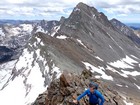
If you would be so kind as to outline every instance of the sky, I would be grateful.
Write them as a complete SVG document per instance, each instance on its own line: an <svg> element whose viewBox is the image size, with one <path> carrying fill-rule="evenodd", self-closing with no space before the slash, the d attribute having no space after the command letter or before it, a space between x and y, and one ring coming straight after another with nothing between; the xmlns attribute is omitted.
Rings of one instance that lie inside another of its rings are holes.
<svg viewBox="0 0 140 105"><path fill-rule="evenodd" d="M50 20L58 20L62 17L60 16L68 17L72 11L75 6L80 2L82 2L94 7L98 9L98 11L103 12L107 15L109 19L115 18L125 23L140 23L140 0L0 0L0 19L5 19L24 20L43 20L41 19Z"/></svg>

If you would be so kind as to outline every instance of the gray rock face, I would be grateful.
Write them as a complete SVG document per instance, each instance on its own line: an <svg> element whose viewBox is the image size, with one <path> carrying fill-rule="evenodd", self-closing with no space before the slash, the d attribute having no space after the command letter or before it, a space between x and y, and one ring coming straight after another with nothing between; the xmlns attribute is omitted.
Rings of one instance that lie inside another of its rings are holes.
<svg viewBox="0 0 140 105"><path fill-rule="evenodd" d="M71 77L65 76L71 79L74 78L79 78L78 80L74 80L77 84L81 82L81 84L77 85L79 87L78 91L82 92L85 87L87 82L81 76L83 70L88 70L93 73L94 77L99 79L104 82L101 83L101 87L105 83L113 89L113 91L108 88L103 89L103 91L108 93L102 93L106 96L110 96L108 98L108 105L116 104L117 102L123 105L123 102L139 103L139 98L140 90L139 92L140 84L140 50L133 41L121 32L117 30L107 18L104 14L100 13L94 8L80 2L74 9L70 16L67 19L63 18L61 20L61 25L53 28L53 32L47 34L40 32L34 34L28 42L22 54L16 64L11 74L4 85L2 88L2 92L6 88L10 90L11 89L9 84L16 84L16 81L19 80L19 87L24 87L23 91L19 91L19 97L17 98L22 98L22 95L25 94L24 101L25 99L25 103L32 104L38 95L45 91L45 94L39 96L36 104L44 105L46 103L52 105L59 105L65 101L63 95L69 97L70 93L74 93L76 88L74 83L70 83L72 86L72 89L68 84L65 80L61 85L59 77L65 71L69 74L81 75L77 77ZM56 90L62 86L62 91ZM124 97L121 101L120 97ZM21 105L20 101L17 105ZM46 102L46 97L49 101ZM66 83L66 86L63 86ZM81 85L83 82L84 85ZM14 90L11 92L15 92ZM13 97L9 95L9 97Z"/></svg>
<svg viewBox="0 0 140 105"><path fill-rule="evenodd" d="M110 22L120 31L134 42L137 44L138 44L139 47L140 44L140 39L136 33L135 35L135 31L129 27L119 21L115 19L112 19Z"/></svg>

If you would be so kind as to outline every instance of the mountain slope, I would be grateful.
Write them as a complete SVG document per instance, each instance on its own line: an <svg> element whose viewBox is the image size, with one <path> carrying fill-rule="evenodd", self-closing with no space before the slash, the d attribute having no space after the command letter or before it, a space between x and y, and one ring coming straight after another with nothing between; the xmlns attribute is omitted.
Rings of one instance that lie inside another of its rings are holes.
<svg viewBox="0 0 140 105"><path fill-rule="evenodd" d="M134 32L140 39L140 30L134 30Z"/></svg>
<svg viewBox="0 0 140 105"><path fill-rule="evenodd" d="M95 69L92 65L105 68L105 69L100 68L107 74L113 76L113 80L112 85L115 83L124 84L123 87L125 87L118 90L127 93L127 90L124 85L128 86L129 85L130 90L132 90L129 95L134 94L136 95L139 90L135 91L133 91L133 87L134 88L140 89L134 86L135 82L139 87L140 85L138 82L140 80L138 79L140 71L139 70L139 63L140 61L139 50L132 40L131 40L125 36L120 32L117 31L114 26L112 26L108 19L103 16L102 17L98 11L98 13L94 12L93 7L90 7L84 4L81 3L77 5L77 6L74 10L70 16L62 25L59 31L56 35L56 37L59 36L64 35L71 38L71 37L80 40L81 44L85 49L86 47L86 52L88 52L88 54L83 54L84 58L83 61L88 62L86 63L87 68L94 68L92 69L102 75L98 77L101 77L105 74L98 70L100 69ZM98 65L98 60L90 60L93 59L98 57L101 62ZM99 19L102 20L100 23ZM130 84L130 80L132 81Z"/></svg>
<svg viewBox="0 0 140 105"><path fill-rule="evenodd" d="M113 25L120 31L134 42L139 46L140 44L140 39L136 33L135 35L135 31L129 27L119 21L115 19L111 19L113 20L110 20Z"/></svg>
<svg viewBox="0 0 140 105"><path fill-rule="evenodd" d="M25 21L20 23L20 22L15 25L16 24L2 24L2 26L0 26L0 45L2 46L6 46L10 48L17 48L25 45L31 36L31 34L33 34L37 32L42 32L46 33L51 31L52 28L59 25L59 22L57 21L50 21L40 20L42 21L27 22Z"/></svg>
<svg viewBox="0 0 140 105"><path fill-rule="evenodd" d="M12 54L12 58L14 59L18 59L24 47L31 37L32 35L38 32L49 33L51 33L51 30L55 27L59 25L59 22L57 21L44 21L46 20L38 21L16 21L12 20L6 21L6 20L4 21L4 20L1 22L0 20L1 24L3 21L4 23L0 26L0 46L4 46L14 51L15 53ZM10 23L7 23L8 22ZM6 52L5 53L6 55ZM8 56L8 53L7 54ZM7 60L8 62L8 59Z"/></svg>
<svg viewBox="0 0 140 105"><path fill-rule="evenodd" d="M19 105L31 104L36 98L39 94L44 92L50 84L57 79L59 80L60 75L65 71L79 75L80 75L82 71L86 69L91 71L95 77L106 83L119 93L123 94L123 96L127 96L132 99L136 99L131 101L139 100L139 96L140 92L139 90L140 84L139 79L140 81L140 50L135 44L135 43L122 33L117 30L111 23L103 13L99 13L94 7L90 7L83 3L79 3L74 9L70 16L62 21L60 26L54 28L54 30L51 34L47 34L39 32L33 35L27 44L22 54L17 62L15 67L12 71L12 73L7 80L4 86L1 87L0 95L0 99L2 99L1 103L5 103L7 105L10 103L3 100L6 99L7 95L4 95L8 92L13 92L8 96L12 101L9 102L15 105ZM14 97L18 97L20 101L16 101L18 103L15 103L15 99ZM17 91L19 91L18 94L13 94ZM16 89L13 86L18 85Z"/></svg>

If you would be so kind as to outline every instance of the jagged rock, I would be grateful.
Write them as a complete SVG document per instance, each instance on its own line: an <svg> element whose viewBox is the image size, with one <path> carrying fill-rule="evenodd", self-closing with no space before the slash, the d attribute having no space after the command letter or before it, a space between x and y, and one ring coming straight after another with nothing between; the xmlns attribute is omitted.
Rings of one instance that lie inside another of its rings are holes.
<svg viewBox="0 0 140 105"><path fill-rule="evenodd" d="M40 94L33 105L72 105L72 100L76 98L79 95L87 88L87 84L89 84L91 80L95 80L93 81L96 82L100 80L97 80L92 78L94 77L93 75L90 71L86 70L84 70L80 76L71 73L65 72L61 75L59 79L53 81L48 88L47 93L46 95L46 92L41 95L41 96L45 96L40 98ZM123 101L121 96L115 91L114 91L110 88L109 88L108 84L104 83L101 80L99 85L99 89L102 93L104 96L106 101L104 105L125 105ZM85 97L80 101L80 105L88 105L88 99L89 98ZM89 76L86 75L84 74L89 74ZM46 99L46 100L43 99L47 98ZM44 102L41 101L44 100ZM87 81L88 80L90 81Z"/></svg>
<svg viewBox="0 0 140 105"><path fill-rule="evenodd" d="M62 16L60 20L60 23L63 24L66 19L66 18Z"/></svg>
<svg viewBox="0 0 140 105"><path fill-rule="evenodd" d="M72 81L71 78L72 80L71 76L73 75L69 74L71 73L65 72L60 76L60 85L61 87L65 87L70 86L70 85Z"/></svg>

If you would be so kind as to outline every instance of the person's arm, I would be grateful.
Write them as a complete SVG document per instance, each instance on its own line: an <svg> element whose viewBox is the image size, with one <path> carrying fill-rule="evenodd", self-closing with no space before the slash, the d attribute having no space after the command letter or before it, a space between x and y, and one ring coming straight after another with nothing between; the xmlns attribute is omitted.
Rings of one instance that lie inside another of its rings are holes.
<svg viewBox="0 0 140 105"><path fill-rule="evenodd" d="M86 95L88 90L84 91L81 95L77 97L77 101L78 101Z"/></svg>
<svg viewBox="0 0 140 105"><path fill-rule="evenodd" d="M98 91L96 91L96 95L100 98L101 102L100 101L99 105L103 105L105 100L103 95Z"/></svg>

